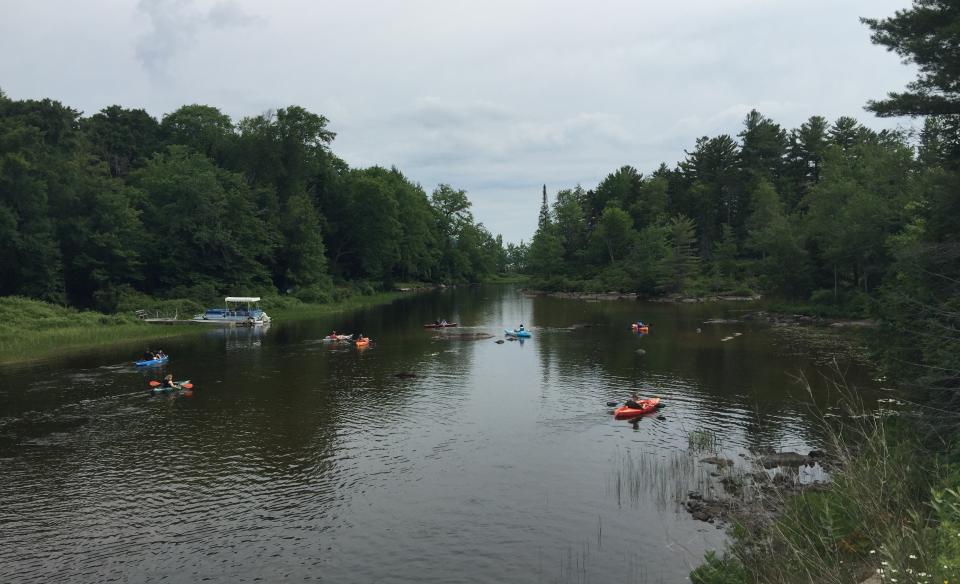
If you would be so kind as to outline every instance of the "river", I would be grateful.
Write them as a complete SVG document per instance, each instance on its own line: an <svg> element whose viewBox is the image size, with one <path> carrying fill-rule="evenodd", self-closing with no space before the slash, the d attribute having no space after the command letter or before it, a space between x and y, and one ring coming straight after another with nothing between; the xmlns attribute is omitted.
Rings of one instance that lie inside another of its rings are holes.
<svg viewBox="0 0 960 584"><path fill-rule="evenodd" d="M740 303L684 305L528 297L510 286L484 286L417 294L380 307L318 319L275 323L267 329L219 329L163 342L169 365L144 372L131 365L143 346L110 347L0 370L0 582L280 582L684 582L706 549L723 548L724 530L693 519L679 504L688 490L708 489L712 467L699 462L704 444L741 463L750 449L808 450L818 445L816 409L831 400L822 378L836 368L871 400L885 394L866 368L844 353L833 363L837 342L806 343L780 329L749 323L703 324L714 318L736 319L752 306ZM633 424L612 419L607 401L623 401L631 390L663 398L664 409ZM169 372L196 385L193 397L147 396L147 382ZM366 349L324 343L321 338L333 330L368 334L374 342ZM495 342L522 320L534 336L522 342ZM649 336L632 335L627 324L639 318L652 325ZM439 317L462 324L439 332L421 327ZM485 333L492 338L462 341L458 336ZM797 380L804 376L812 382L812 396Z"/></svg>

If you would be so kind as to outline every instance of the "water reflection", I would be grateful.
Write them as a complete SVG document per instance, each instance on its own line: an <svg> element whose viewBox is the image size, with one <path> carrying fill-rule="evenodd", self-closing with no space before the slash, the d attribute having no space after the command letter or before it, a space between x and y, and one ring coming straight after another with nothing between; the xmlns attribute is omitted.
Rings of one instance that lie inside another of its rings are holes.
<svg viewBox="0 0 960 584"><path fill-rule="evenodd" d="M676 505L680 491L703 488L703 444L729 458L764 448L804 451L819 440L799 377L816 380L828 360L822 352L806 355L768 329L741 323L704 324L742 306L674 306L620 302L590 303L524 295L509 287L472 287L412 296L378 308L260 328L220 329L163 342L172 359L164 369L142 373L129 364L139 345L104 349L38 366L0 371L0 406L0 581L227 580L324 578L333 581L416 581L420 582L681 581L704 549L719 544L722 532L695 521ZM661 397L666 408L633 424L613 420L605 403L624 400L632 390ZM190 399L148 399L146 381L166 372L194 381L196 394ZM321 342L332 330L362 332L376 341L367 349ZM522 321L536 336L507 342L503 330ZM844 365L847 377L869 389L869 376L854 362ZM457 329L435 332L421 326L440 317L461 323ZM627 325L639 315L652 326L650 335L633 335ZM634 562L637 548L658 557L656 565ZM815 382L811 391L825 403L824 389Z"/></svg>

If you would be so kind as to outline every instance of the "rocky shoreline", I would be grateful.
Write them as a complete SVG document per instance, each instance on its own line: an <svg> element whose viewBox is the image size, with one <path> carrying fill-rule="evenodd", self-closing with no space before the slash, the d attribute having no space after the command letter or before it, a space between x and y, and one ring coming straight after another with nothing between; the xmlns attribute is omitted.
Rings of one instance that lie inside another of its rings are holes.
<svg viewBox="0 0 960 584"><path fill-rule="evenodd" d="M700 459L701 463L717 467L709 474L720 486L711 497L699 491L689 491L682 505L693 519L721 527L733 521L750 527L770 521L780 513L788 496L804 491L828 489L829 483L824 481L801 483L798 470L802 466L827 465L825 454L817 449L805 455L795 452L775 452L757 453L751 461L751 471L737 466L733 460L716 456Z"/></svg>
<svg viewBox="0 0 960 584"><path fill-rule="evenodd" d="M817 317L807 315L776 313L761 311L746 314L742 317L742 321L763 322L775 326L791 326L802 325L825 326L837 328L866 328L879 326L879 322L868 319L844 319Z"/></svg>
<svg viewBox="0 0 960 584"><path fill-rule="evenodd" d="M660 303L697 303L731 301L755 301L761 299L761 295L742 296L726 295L715 295L700 297L695 297L680 295L671 295L654 298L642 298L638 294L614 291L598 293L594 292L565 292L525 289L522 293L533 296L548 296L557 298L574 299L593 301L633 301L642 300Z"/></svg>

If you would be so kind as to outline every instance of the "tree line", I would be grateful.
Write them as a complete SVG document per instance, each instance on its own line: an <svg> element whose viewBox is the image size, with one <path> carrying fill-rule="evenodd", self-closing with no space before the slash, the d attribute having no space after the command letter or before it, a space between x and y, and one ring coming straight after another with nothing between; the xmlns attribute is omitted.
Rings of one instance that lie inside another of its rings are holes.
<svg viewBox="0 0 960 584"><path fill-rule="evenodd" d="M186 105L158 120L143 110L112 105L89 117L53 100L12 100L0 91L0 295L20 295L78 307L113 311L120 299L134 293L164 298L210 298L226 294L289 292L306 301L326 301L340 283L362 281L376 287L399 281L456 282L477 281L506 268L507 255L502 241L474 219L466 192L442 183L429 194L395 168L352 168L330 150L334 134L326 118L296 105L235 121L211 105Z"/></svg>
<svg viewBox="0 0 960 584"><path fill-rule="evenodd" d="M830 122L819 115L790 130L754 110L747 114L738 136L701 137L673 169L662 164L647 175L628 165L608 174L594 189L576 187L559 190L551 202L544 187L538 227L524 259L537 287L554 290L635 292L643 296L765 293L824 315L881 316L891 336L883 343L887 357L903 364L938 363L947 369L929 369L922 375L930 388L934 371L942 375L935 385L956 387L956 338L950 332L958 322L960 290L960 107L953 113L927 115L918 133L870 129L848 116ZM889 103L875 102L879 111L888 111Z"/></svg>
<svg viewBox="0 0 960 584"><path fill-rule="evenodd" d="M548 287L589 288L638 292L644 295L715 293L751 289L794 299L847 303L879 289L896 256L889 240L917 218L918 204L939 196L927 182L943 164L944 127L931 122L924 128L917 152L907 136L895 131L872 131L849 116L830 122L817 115L790 131L755 110L747 114L740 134L700 138L673 169L663 165L646 175L629 165L615 170L590 191L578 186L558 192L552 206L544 199L537 230L529 249L528 267Z"/></svg>

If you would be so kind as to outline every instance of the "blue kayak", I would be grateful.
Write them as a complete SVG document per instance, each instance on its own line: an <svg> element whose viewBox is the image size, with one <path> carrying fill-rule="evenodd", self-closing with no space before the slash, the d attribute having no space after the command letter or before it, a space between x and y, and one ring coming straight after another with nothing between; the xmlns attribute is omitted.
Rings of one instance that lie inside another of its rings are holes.
<svg viewBox="0 0 960 584"><path fill-rule="evenodd" d="M509 336L521 338L530 338L531 336L530 332L526 330L519 331L517 330L511 330L505 329L504 331L506 336Z"/></svg>
<svg viewBox="0 0 960 584"><path fill-rule="evenodd" d="M135 365L139 367L147 366L151 366L163 364L167 362L169 358L168 354L158 359L145 360L141 360L135 361Z"/></svg>

